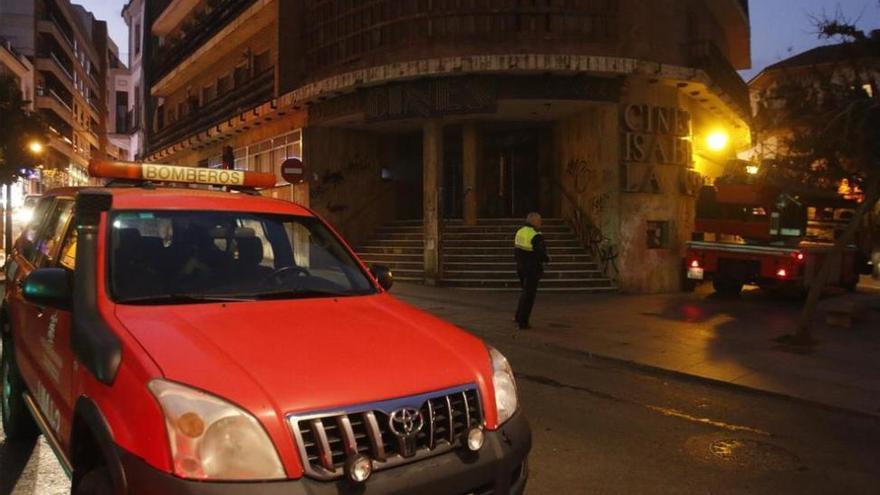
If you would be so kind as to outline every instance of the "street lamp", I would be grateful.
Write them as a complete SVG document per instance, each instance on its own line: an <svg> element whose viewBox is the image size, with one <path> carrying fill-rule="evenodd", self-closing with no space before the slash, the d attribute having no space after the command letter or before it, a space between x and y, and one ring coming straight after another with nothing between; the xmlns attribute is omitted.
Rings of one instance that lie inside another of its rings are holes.
<svg viewBox="0 0 880 495"><path fill-rule="evenodd" d="M728 133L722 130L715 130L706 136L706 144L711 151L720 152L727 148L730 141L730 137Z"/></svg>
<svg viewBox="0 0 880 495"><path fill-rule="evenodd" d="M28 149L31 153L35 155L39 155L43 153L44 148L43 144L38 141L34 140L35 141L31 141L28 145Z"/></svg>
<svg viewBox="0 0 880 495"><path fill-rule="evenodd" d="M7 257L11 254L12 248L12 237L13 233L12 224L13 217L11 209L12 205L11 190L11 183L5 184L5 194L4 229L4 253ZM41 155L44 151L44 145L38 140L34 139L27 143L26 148L30 153L36 156Z"/></svg>

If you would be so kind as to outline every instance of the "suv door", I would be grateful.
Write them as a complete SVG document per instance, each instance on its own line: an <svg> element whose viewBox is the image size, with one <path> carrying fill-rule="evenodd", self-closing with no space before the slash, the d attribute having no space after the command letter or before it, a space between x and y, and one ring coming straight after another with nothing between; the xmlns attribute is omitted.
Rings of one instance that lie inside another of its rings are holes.
<svg viewBox="0 0 880 495"><path fill-rule="evenodd" d="M46 267L63 266L58 259L73 240L66 237L72 217L74 200L68 197L56 197L35 236L31 245L25 246L16 275L14 289L16 296L10 299L12 313L16 314L16 355L21 373L39 409L56 439L66 439L69 425L62 425L62 418L68 418L72 416L71 391L72 354L70 350L70 312L51 308L40 307L25 301L21 295L20 284L34 269Z"/></svg>

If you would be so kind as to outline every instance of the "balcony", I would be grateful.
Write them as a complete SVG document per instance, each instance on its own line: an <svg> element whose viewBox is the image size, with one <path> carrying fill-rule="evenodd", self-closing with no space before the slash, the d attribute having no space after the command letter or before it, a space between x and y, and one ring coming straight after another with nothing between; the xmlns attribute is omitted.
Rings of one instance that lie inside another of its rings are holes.
<svg viewBox="0 0 880 495"><path fill-rule="evenodd" d="M274 68L254 77L232 90L198 108L192 108L187 116L167 125L155 133L152 140L152 150L156 151L196 134L231 118L237 118L240 113L270 100L274 95Z"/></svg>
<svg viewBox="0 0 880 495"><path fill-rule="evenodd" d="M197 12L191 16L190 20L184 22L180 30L180 34L166 39L164 44L157 47L154 62L154 69L157 81L161 79L232 22L258 0L219 0L208 3L216 6L206 6L204 10Z"/></svg>
<svg viewBox="0 0 880 495"><path fill-rule="evenodd" d="M59 21L55 15L51 14L45 16L37 21L37 28L39 32L52 34L57 39L64 42L64 44L72 50L74 45L72 38L72 32L66 32L63 24Z"/></svg>
<svg viewBox="0 0 880 495"><path fill-rule="evenodd" d="M751 116L751 107L748 86L718 47L712 41L702 41L689 44L686 47L691 66L701 69L707 73L713 84L726 94L742 114Z"/></svg>

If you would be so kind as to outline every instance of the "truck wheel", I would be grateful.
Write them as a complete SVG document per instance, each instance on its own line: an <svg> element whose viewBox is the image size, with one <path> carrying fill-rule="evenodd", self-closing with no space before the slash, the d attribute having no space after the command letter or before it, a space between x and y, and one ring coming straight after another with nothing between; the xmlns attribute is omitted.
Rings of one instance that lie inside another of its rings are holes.
<svg viewBox="0 0 880 495"><path fill-rule="evenodd" d="M102 466L98 466L85 474L74 490L73 495L111 495L113 491L112 481L106 467Z"/></svg>
<svg viewBox="0 0 880 495"><path fill-rule="evenodd" d="M2 396L0 396L0 416L2 416L2 425L6 436L10 441L33 442L39 436L40 432L24 401L23 394L26 388L18 372L14 362L12 344L8 339L3 339L2 352L0 359L0 387L2 387Z"/></svg>
<svg viewBox="0 0 880 495"><path fill-rule="evenodd" d="M741 292L744 284L740 281L730 278L721 277L713 279L713 287L718 294L727 297L731 297L738 296Z"/></svg>

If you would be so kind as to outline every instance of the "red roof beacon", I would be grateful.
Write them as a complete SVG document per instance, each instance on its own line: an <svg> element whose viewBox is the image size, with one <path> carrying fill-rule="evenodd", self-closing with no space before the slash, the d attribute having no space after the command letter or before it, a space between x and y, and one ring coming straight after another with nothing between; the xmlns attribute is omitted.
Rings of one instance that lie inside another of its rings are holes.
<svg viewBox="0 0 880 495"><path fill-rule="evenodd" d="M513 371L504 356L471 334L409 306L390 295L391 271L382 267L366 268L326 222L303 206L260 196L252 191L276 185L274 176L252 172L92 160L92 176L110 179L106 187L58 189L40 198L34 210L35 235L20 238L10 259L2 309L2 421L9 439L32 439L42 432L72 480L73 494L258 494L523 493L532 435L519 405ZM253 190L242 194L181 185L211 185Z"/></svg>

